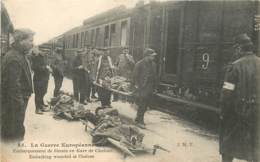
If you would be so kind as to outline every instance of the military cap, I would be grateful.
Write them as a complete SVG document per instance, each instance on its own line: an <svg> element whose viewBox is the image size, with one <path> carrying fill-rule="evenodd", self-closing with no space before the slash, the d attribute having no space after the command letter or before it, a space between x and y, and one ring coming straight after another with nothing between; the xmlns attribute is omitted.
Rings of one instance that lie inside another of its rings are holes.
<svg viewBox="0 0 260 162"><path fill-rule="evenodd" d="M28 38L33 36L35 34L32 30L28 29L27 29L21 28L23 29L16 29L13 34L14 41L18 42L16 41L21 41Z"/></svg>
<svg viewBox="0 0 260 162"><path fill-rule="evenodd" d="M150 48L146 48L144 51L144 55L145 57L148 56L156 56L157 54L154 50Z"/></svg>
<svg viewBox="0 0 260 162"><path fill-rule="evenodd" d="M125 49L129 49L129 47L128 46L124 46L123 49L124 50Z"/></svg>
<svg viewBox="0 0 260 162"><path fill-rule="evenodd" d="M34 46L31 50L32 54L36 55L40 53L40 51L38 47L36 46Z"/></svg>
<svg viewBox="0 0 260 162"><path fill-rule="evenodd" d="M252 43L251 38L245 33L241 34L240 34L234 38L235 45L236 44L242 45L251 44Z"/></svg>

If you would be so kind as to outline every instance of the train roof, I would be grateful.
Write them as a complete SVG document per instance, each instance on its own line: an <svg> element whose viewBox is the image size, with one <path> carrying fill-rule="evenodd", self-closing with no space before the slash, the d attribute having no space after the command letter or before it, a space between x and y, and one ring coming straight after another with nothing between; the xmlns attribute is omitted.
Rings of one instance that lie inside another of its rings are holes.
<svg viewBox="0 0 260 162"><path fill-rule="evenodd" d="M94 26L108 22L119 19L124 18L130 16L132 10L127 8L123 5L116 7L102 13L98 14L97 15L87 19L83 21L83 26L89 27Z"/></svg>
<svg viewBox="0 0 260 162"><path fill-rule="evenodd" d="M2 29L6 29L11 32L15 31L14 30L14 27L8 13L6 8L3 2L1 2L1 25Z"/></svg>

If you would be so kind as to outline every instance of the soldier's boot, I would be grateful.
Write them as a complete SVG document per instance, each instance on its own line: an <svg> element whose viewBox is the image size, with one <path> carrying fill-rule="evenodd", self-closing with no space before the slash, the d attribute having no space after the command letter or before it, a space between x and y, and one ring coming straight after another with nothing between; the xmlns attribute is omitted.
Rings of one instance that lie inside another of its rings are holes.
<svg viewBox="0 0 260 162"><path fill-rule="evenodd" d="M46 106L42 106L42 108L40 110L43 112L49 112L50 110L51 109L47 106L46 108Z"/></svg>
<svg viewBox="0 0 260 162"><path fill-rule="evenodd" d="M233 157L225 154L222 154L222 162L232 162L233 161Z"/></svg>
<svg viewBox="0 0 260 162"><path fill-rule="evenodd" d="M135 122L135 125L140 128L142 129L146 129L146 127L144 123L142 122Z"/></svg>
<svg viewBox="0 0 260 162"><path fill-rule="evenodd" d="M135 125L140 128L143 129L147 128L145 126L145 124L143 118L142 118L139 116L137 116L135 120Z"/></svg>
<svg viewBox="0 0 260 162"><path fill-rule="evenodd" d="M37 109L36 108L35 113L41 115L44 113L40 110L42 109Z"/></svg>

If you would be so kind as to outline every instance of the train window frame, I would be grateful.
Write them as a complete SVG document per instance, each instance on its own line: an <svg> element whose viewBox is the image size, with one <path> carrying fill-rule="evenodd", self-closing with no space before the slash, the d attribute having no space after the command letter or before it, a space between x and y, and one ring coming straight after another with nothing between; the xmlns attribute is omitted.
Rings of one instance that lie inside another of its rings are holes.
<svg viewBox="0 0 260 162"><path fill-rule="evenodd" d="M80 46L81 48L84 47L84 32L82 31L80 35Z"/></svg>
<svg viewBox="0 0 260 162"><path fill-rule="evenodd" d="M80 33L76 33L76 47L74 48L79 48L79 42L80 36L79 38Z"/></svg>
<svg viewBox="0 0 260 162"><path fill-rule="evenodd" d="M91 36L90 41L92 42L90 42L93 47L95 44L95 29L91 29Z"/></svg>
<svg viewBox="0 0 260 162"><path fill-rule="evenodd" d="M99 42L100 31L100 27L97 27L95 30L95 43L94 44L95 46L100 45Z"/></svg>
<svg viewBox="0 0 260 162"><path fill-rule="evenodd" d="M85 47L88 43L89 32L87 31L85 31L84 43Z"/></svg>
<svg viewBox="0 0 260 162"><path fill-rule="evenodd" d="M127 34L129 29L128 28L128 20L124 20L122 21L121 21L120 36L120 45L122 46L126 46L127 44ZM124 43L122 43L123 41L123 36L122 38L123 34L123 25L125 28L125 38Z"/></svg>
<svg viewBox="0 0 260 162"><path fill-rule="evenodd" d="M111 35L116 33L116 23L112 23L111 25L110 23L110 33Z"/></svg>
<svg viewBox="0 0 260 162"><path fill-rule="evenodd" d="M109 39L110 35L110 31L109 33L110 29L109 30L110 26L109 25L105 25L104 28L104 46L109 46L109 41L110 37Z"/></svg>

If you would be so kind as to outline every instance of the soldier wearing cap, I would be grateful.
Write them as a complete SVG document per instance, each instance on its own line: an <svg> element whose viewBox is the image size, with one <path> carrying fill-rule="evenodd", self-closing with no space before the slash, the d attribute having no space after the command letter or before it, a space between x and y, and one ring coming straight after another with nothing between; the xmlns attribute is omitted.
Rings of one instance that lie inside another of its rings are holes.
<svg viewBox="0 0 260 162"><path fill-rule="evenodd" d="M132 56L130 55L129 54L129 49L126 47L124 47L122 53L123 54L120 54L117 63L116 61L116 65L118 70L118 75L121 76L122 76L128 79L129 80L131 80L133 68L134 68L135 62Z"/></svg>
<svg viewBox="0 0 260 162"><path fill-rule="evenodd" d="M72 64L73 86L74 96L76 100L77 101L81 101L79 102L86 105L87 104L85 101L87 93L87 89L89 88L88 83L89 78L87 73L88 73L85 69L83 65L82 57L83 53L83 50L79 49L80 50L77 50L73 61Z"/></svg>
<svg viewBox="0 0 260 162"><path fill-rule="evenodd" d="M135 99L136 103L138 106L137 114L135 120L136 124L141 128L145 128L144 118L145 110L146 112L148 105L149 107L149 102L154 91L156 87L157 82L156 67L155 61L156 55L157 55L153 49L147 48L144 51L144 58L136 63L133 74L133 81L135 88L136 86Z"/></svg>
<svg viewBox="0 0 260 162"><path fill-rule="evenodd" d="M129 53L129 51L128 47L123 47L122 54L119 55L118 59L115 64L117 69L116 68L117 72L117 75L121 76L125 78L129 81L133 80L132 79L133 67L134 69L135 62L133 58ZM113 101L117 101L118 99L118 95L114 93L113 96Z"/></svg>
<svg viewBox="0 0 260 162"><path fill-rule="evenodd" d="M51 72L51 68L48 65L47 60L47 56L44 52L37 48L36 49L32 51L32 69L34 72L33 79L35 95L35 104L36 108L35 113L38 114L43 114L43 111L49 111L45 108L47 108L47 105L44 104L44 97L47 91L49 78L49 73Z"/></svg>
<svg viewBox="0 0 260 162"><path fill-rule="evenodd" d="M33 46L33 38L34 32L28 29L16 29L13 35L14 41L11 48L4 57L2 64L1 71L1 102L1 137L3 141L7 141L14 140L22 141L24 137L25 132L24 121L26 109L29 98L33 91L33 88L31 74L31 67L26 55L27 55Z"/></svg>
<svg viewBox="0 0 260 162"><path fill-rule="evenodd" d="M96 69L95 52L96 51L94 51L92 46L88 45L87 46L87 50L86 48L84 58L85 66L88 70L88 79L89 77L88 83L87 94L86 93L87 101L90 102L91 102L90 97L95 98L96 98L95 95L95 88L93 82L95 79ZM91 93L92 91L92 95L91 97Z"/></svg>
<svg viewBox="0 0 260 162"><path fill-rule="evenodd" d="M222 156L222 162L232 162L234 158L236 158L255 162L259 161L260 152L259 147L260 138L259 133L260 133L259 116L260 111L259 107L260 97L259 98L260 92L259 88L260 79L259 75L260 67L260 60L253 51L253 44L250 38L247 34L239 34L235 39L235 43L234 47L236 52L237 60L232 63L228 68L226 72L220 100L221 106L221 113L220 117L221 121L220 138L220 153Z"/></svg>

